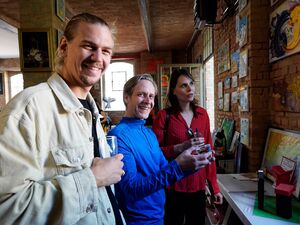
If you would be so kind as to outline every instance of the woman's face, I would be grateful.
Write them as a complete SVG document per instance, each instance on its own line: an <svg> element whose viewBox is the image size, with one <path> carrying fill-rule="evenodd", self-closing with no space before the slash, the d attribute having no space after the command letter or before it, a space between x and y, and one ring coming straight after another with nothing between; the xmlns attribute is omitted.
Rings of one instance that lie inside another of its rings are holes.
<svg viewBox="0 0 300 225"><path fill-rule="evenodd" d="M194 81L184 75L180 75L178 79L175 87L173 91L173 94L177 97L178 101L178 102L185 103L191 102L194 100L194 96L195 88Z"/></svg>

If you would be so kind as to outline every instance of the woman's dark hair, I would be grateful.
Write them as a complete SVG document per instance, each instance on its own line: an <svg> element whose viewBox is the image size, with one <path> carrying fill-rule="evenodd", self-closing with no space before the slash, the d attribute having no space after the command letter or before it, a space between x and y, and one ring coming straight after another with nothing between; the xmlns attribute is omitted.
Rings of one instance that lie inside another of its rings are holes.
<svg viewBox="0 0 300 225"><path fill-rule="evenodd" d="M173 94L173 92L177 84L179 76L185 76L195 82L195 81L192 75L188 70L184 69L175 69L171 74L171 78L170 78L168 91L167 98L167 105L177 111L181 111L177 97ZM192 110L195 112L196 107L198 104L198 100L196 100L195 97L191 103Z"/></svg>

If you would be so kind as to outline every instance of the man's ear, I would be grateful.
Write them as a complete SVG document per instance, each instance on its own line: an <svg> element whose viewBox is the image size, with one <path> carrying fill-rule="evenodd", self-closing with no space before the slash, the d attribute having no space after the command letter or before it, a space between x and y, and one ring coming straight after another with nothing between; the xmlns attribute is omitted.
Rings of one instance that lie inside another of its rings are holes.
<svg viewBox="0 0 300 225"><path fill-rule="evenodd" d="M127 106L129 96L127 95L125 95L124 98L124 102Z"/></svg>
<svg viewBox="0 0 300 225"><path fill-rule="evenodd" d="M59 48L62 55L65 55L67 50L68 43L65 37L63 36L60 40L60 44Z"/></svg>

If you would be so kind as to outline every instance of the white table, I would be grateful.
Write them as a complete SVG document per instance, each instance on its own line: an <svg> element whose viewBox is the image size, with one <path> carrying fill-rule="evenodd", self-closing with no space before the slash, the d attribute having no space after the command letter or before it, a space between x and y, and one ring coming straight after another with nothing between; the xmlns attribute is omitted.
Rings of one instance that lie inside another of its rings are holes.
<svg viewBox="0 0 300 225"><path fill-rule="evenodd" d="M228 203L228 207L223 221L223 225L227 225L229 223L228 219L230 214L233 210L242 222L245 225L299 225L299 224L271 218L267 218L253 215L254 206L255 202L257 186L257 181L249 180L239 180L236 178L236 174L218 174L218 183L222 193L225 199ZM273 196L275 195L272 186L269 182L265 182L265 195Z"/></svg>

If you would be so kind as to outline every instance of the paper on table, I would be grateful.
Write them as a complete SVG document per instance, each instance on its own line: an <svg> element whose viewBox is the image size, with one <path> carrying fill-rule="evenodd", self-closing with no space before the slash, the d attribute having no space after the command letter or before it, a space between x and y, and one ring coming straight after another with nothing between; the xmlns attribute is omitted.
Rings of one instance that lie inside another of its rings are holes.
<svg viewBox="0 0 300 225"><path fill-rule="evenodd" d="M243 174L232 174L232 176L233 178L238 180L241 181L257 181L258 179L256 173L243 173L245 174L241 173Z"/></svg>

